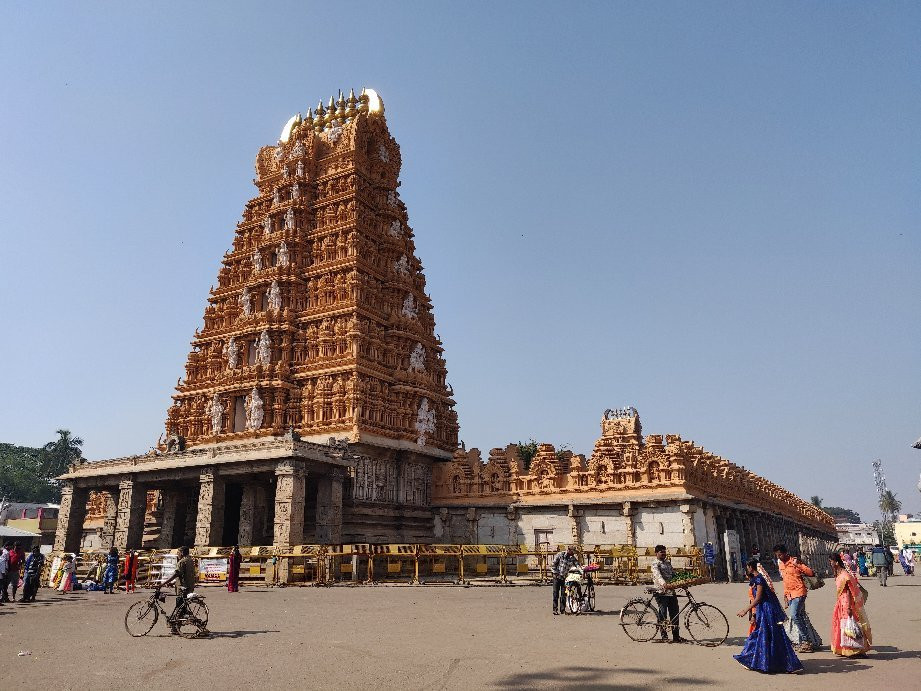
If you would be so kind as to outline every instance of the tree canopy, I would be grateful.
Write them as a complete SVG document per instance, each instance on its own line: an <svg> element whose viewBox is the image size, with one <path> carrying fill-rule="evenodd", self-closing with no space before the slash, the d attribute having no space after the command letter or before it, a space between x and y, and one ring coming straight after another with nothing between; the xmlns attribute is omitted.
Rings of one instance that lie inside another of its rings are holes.
<svg viewBox="0 0 921 691"><path fill-rule="evenodd" d="M61 429L56 431L58 438L39 448L27 447L6 443L0 443L0 498L15 502L44 503L60 501L60 487L55 478L65 472L69 464L81 458L83 440L72 435L69 430Z"/></svg>
<svg viewBox="0 0 921 691"><path fill-rule="evenodd" d="M839 523L861 523L861 517L856 511L847 508L834 506L825 506L821 509L830 515Z"/></svg>

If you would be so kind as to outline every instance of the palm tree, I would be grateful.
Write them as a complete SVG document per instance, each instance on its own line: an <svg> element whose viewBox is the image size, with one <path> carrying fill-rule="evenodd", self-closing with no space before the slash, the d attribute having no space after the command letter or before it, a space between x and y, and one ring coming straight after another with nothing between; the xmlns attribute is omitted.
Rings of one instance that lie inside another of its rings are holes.
<svg viewBox="0 0 921 691"><path fill-rule="evenodd" d="M817 495L813 495L810 499L811 503L818 508L822 508L823 499Z"/></svg>
<svg viewBox="0 0 921 691"><path fill-rule="evenodd" d="M879 507L882 513L892 522L903 506L892 491L887 489L880 497L879 503Z"/></svg>
<svg viewBox="0 0 921 691"><path fill-rule="evenodd" d="M82 457L82 446L84 442L81 438L73 436L69 430L60 429L55 432L60 436L56 440L48 443L43 447L42 470L43 475L50 478L58 476L67 471L68 465Z"/></svg>

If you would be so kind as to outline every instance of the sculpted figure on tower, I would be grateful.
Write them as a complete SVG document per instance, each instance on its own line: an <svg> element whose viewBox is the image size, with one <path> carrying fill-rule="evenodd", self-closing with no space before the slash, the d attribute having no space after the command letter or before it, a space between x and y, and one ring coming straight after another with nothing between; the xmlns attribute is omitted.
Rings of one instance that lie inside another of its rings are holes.
<svg viewBox="0 0 921 691"><path fill-rule="evenodd" d="M293 429L302 439L326 442L330 437L418 451L443 458L456 449L458 425L451 392L447 385L442 343L434 332L435 322L405 205L399 198L400 148L389 132L381 99L369 90L357 98L353 93L289 121L276 145L263 147L256 158L257 193L245 206L205 308L204 328L196 333L183 381L177 386L166 432L184 437L187 446L281 434Z"/></svg>

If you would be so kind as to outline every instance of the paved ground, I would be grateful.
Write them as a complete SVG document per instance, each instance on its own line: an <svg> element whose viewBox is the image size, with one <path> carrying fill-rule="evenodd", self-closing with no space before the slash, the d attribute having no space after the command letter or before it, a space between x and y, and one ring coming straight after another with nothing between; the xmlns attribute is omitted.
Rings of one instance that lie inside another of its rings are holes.
<svg viewBox="0 0 921 691"><path fill-rule="evenodd" d="M748 601L743 584L695 587L696 597L719 606L731 621L728 645L714 649L685 645L641 644L629 640L618 625L618 610L627 599L642 592L640 587L598 587L598 613L586 616L551 616L549 587L423 587L249 588L235 595L218 588L201 589L210 605L212 638L192 641L168 636L162 620L147 638L131 639L123 629L124 612L137 595L80 593L63 596L40 590L40 603L0 606L0 664L5 678L38 679L44 688L101 690L141 685L147 689L265 688L408 688L412 689L531 688L603 688L675 687L798 688L921 688L921 579L895 576L884 590L871 579L863 580L871 595L867 606L875 641L874 652L865 660L839 660L826 651L803 656L807 675L775 678L747 671L732 659L746 634L746 624L733 615ZM823 637L827 637L833 598L831 586L809 595L809 612Z"/></svg>

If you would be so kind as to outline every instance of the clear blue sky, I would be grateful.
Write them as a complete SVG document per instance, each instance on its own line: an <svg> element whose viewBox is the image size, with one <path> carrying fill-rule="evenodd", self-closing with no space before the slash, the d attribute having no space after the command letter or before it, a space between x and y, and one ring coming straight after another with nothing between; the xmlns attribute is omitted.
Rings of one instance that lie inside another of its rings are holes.
<svg viewBox="0 0 921 691"><path fill-rule="evenodd" d="M380 92L404 158L401 193L408 206L457 398L463 440L484 450L531 437L590 454L605 407L637 406L647 433L678 433L799 493L875 516L870 462L881 456L893 490L916 511L921 453L908 447L921 434L920 321L921 6L916 3L304 3L5 3L0 6L0 229L0 308L3 319L0 441L39 445L63 426L82 436L90 459L144 452L156 441L208 294L252 186L257 148L275 142L287 118L341 89L369 85Z"/></svg>

